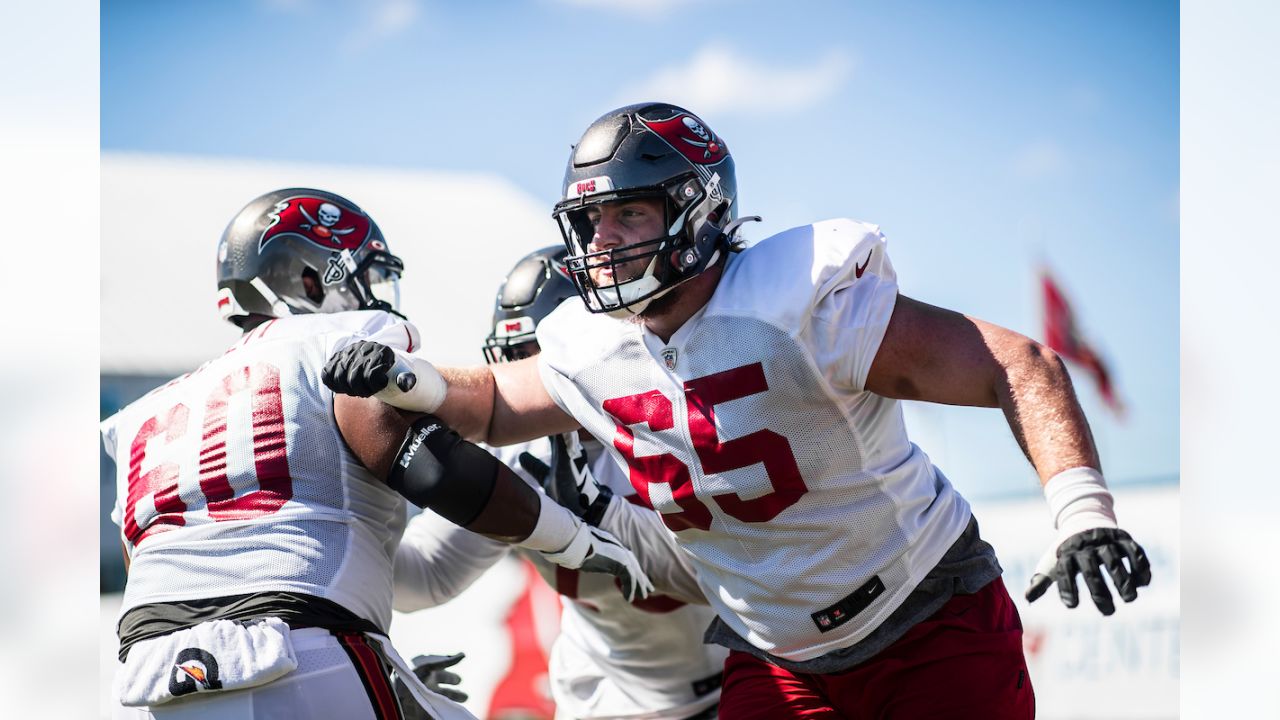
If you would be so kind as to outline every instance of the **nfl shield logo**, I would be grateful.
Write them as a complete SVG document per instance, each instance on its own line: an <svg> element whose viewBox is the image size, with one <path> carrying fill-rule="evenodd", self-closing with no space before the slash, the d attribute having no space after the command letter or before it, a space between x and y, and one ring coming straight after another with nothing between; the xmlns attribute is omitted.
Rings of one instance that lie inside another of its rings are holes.
<svg viewBox="0 0 1280 720"><path fill-rule="evenodd" d="M661 357L662 357L666 367L670 371L674 371L677 363L677 350L672 347L666 347L661 352Z"/></svg>

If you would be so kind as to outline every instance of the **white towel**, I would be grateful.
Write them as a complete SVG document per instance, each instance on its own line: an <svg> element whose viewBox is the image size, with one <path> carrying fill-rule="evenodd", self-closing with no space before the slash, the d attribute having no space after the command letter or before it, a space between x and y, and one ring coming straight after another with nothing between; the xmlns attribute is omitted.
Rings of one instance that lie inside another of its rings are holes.
<svg viewBox="0 0 1280 720"><path fill-rule="evenodd" d="M159 637L141 641L132 646L123 668L115 676L115 691L123 705L133 707L156 706L188 694L242 689L268 683L296 669L298 664L289 636L289 626L282 620L273 617L244 624L228 620L214 620Z"/></svg>

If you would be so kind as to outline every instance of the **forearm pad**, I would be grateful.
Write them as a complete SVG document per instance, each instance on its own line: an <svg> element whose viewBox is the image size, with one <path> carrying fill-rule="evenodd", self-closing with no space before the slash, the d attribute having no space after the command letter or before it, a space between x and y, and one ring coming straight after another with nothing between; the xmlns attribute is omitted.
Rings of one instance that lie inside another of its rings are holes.
<svg viewBox="0 0 1280 720"><path fill-rule="evenodd" d="M486 451L462 438L435 416L427 415L413 423L396 455L387 479L387 484L417 506L431 510L458 525L465 527L474 521L487 504L493 492L500 462Z"/></svg>

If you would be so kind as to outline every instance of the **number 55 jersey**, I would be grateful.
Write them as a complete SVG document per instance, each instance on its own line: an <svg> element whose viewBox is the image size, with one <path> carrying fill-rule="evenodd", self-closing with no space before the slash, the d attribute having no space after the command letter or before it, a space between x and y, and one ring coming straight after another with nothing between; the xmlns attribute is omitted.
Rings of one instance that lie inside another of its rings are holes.
<svg viewBox="0 0 1280 720"><path fill-rule="evenodd" d="M899 401L866 392L864 385L897 299L896 278L877 227L848 220L833 220L788 230L731 257L711 300L665 343L639 324L589 313L579 302L566 302L537 326L543 384L558 404L604 444L645 504L653 507L691 556L703 590L722 622L757 649L788 661L807 661L862 640L899 607L967 527L971 510L929 458L907 438Z"/></svg>
<svg viewBox="0 0 1280 720"><path fill-rule="evenodd" d="M333 418L332 393L321 382L319 374L328 356L348 343L367 338L408 351L417 348L417 329L380 310L294 316L268 321L243 336L225 354L149 393L101 424L106 451L116 460L117 499L113 513L131 562L121 615L143 604L186 601L263 592L298 593L331 601L385 631L391 619L392 559L406 520L403 498L373 476L348 451Z"/></svg>

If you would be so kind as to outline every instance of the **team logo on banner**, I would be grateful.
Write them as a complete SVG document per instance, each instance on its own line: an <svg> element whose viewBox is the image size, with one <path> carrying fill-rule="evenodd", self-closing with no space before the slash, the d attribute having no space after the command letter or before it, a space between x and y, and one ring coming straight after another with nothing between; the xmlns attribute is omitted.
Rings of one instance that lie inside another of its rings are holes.
<svg viewBox="0 0 1280 720"><path fill-rule="evenodd" d="M370 236L372 221L357 208L342 205L326 199L307 196L299 196L286 199L276 204L269 216L271 222L263 232L259 244L259 251L275 238L288 235L302 238L325 248L335 250L355 250L361 247Z"/></svg>

